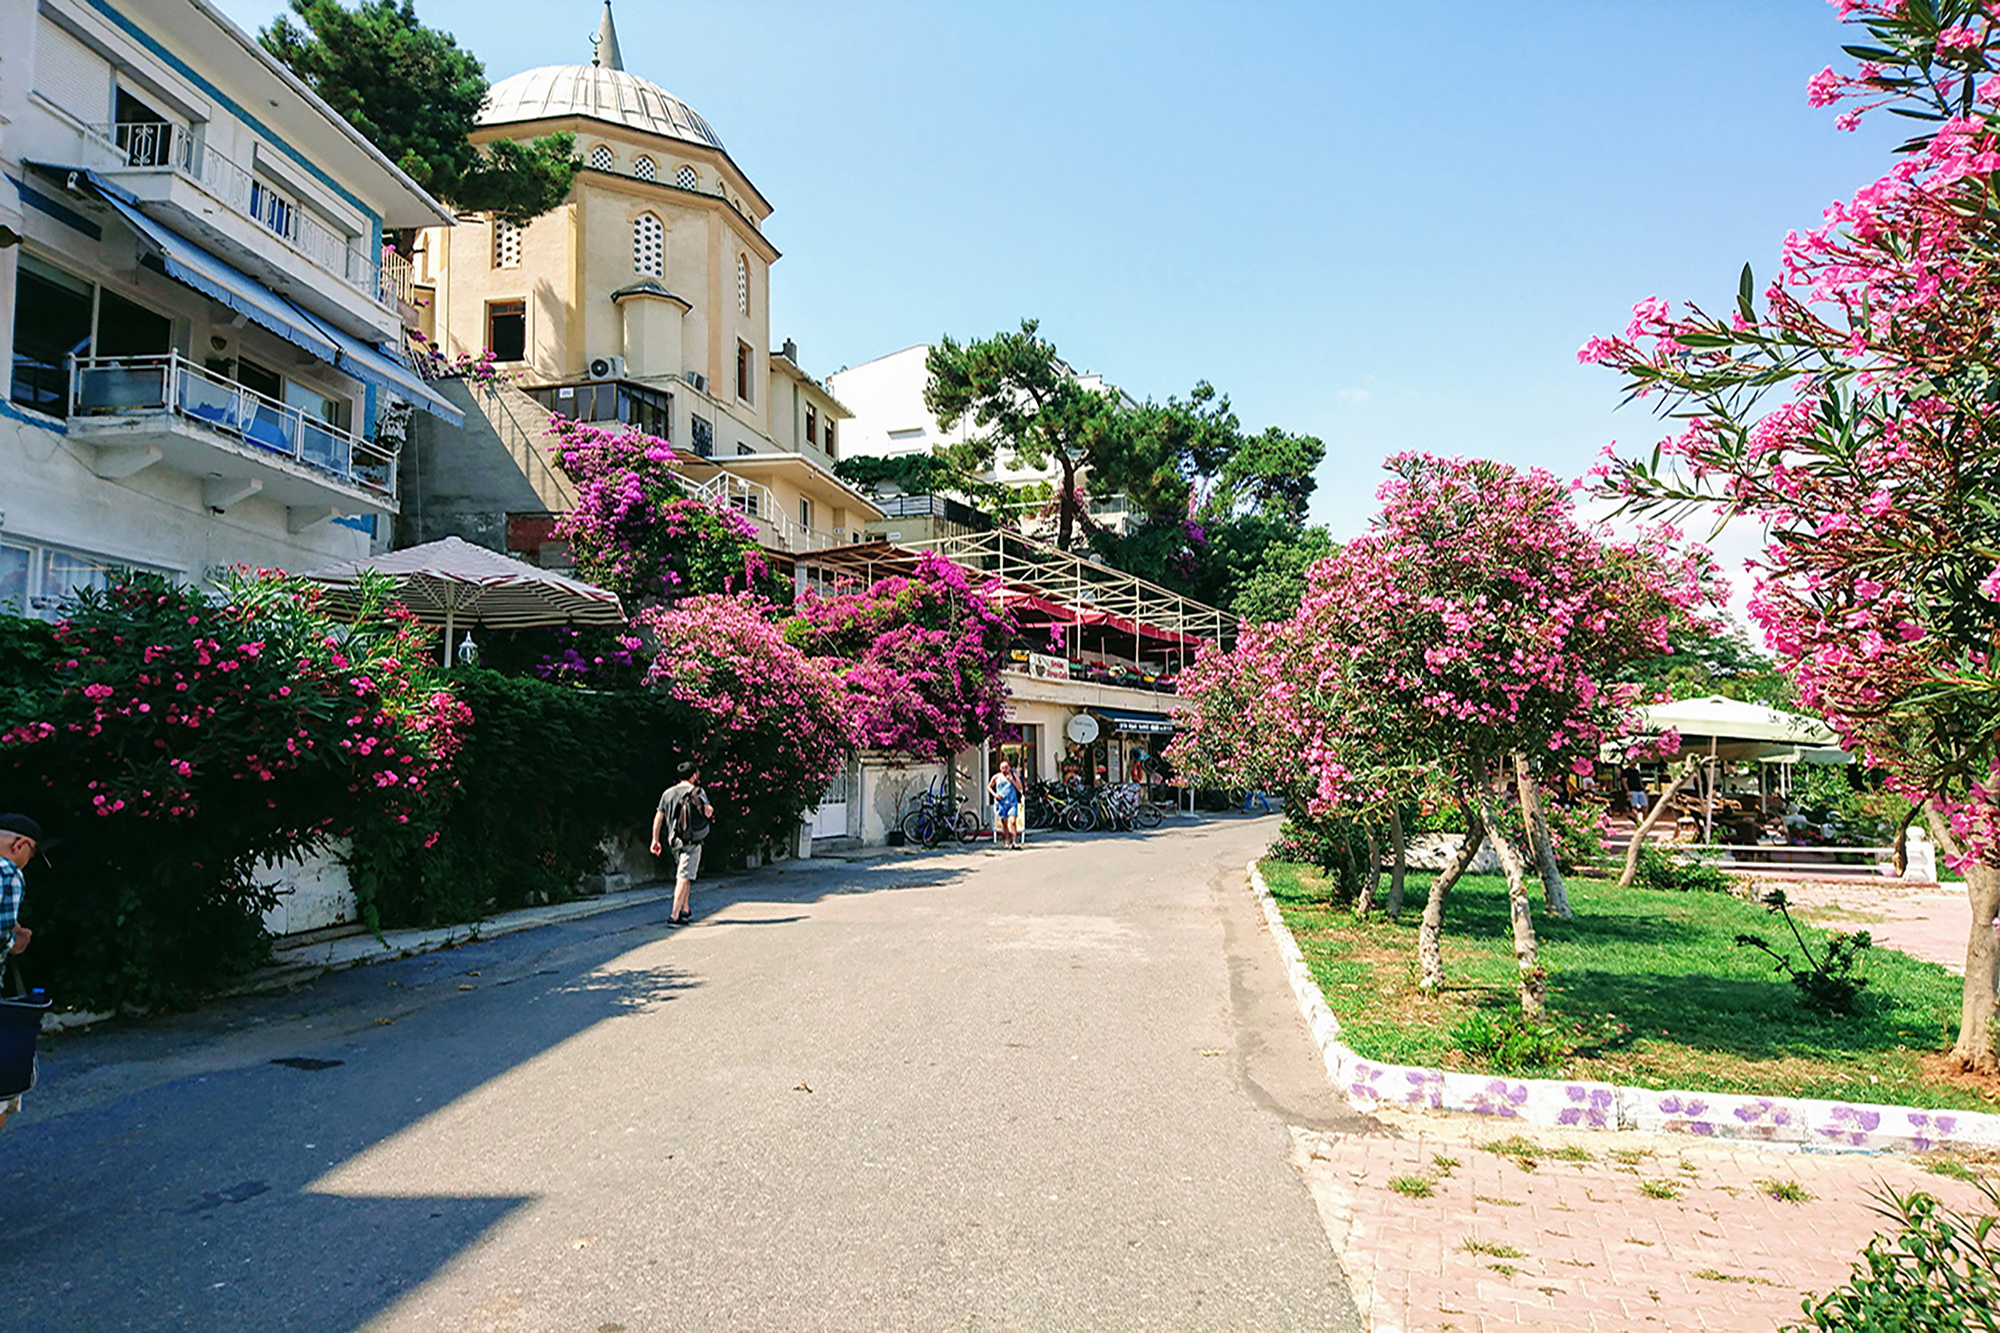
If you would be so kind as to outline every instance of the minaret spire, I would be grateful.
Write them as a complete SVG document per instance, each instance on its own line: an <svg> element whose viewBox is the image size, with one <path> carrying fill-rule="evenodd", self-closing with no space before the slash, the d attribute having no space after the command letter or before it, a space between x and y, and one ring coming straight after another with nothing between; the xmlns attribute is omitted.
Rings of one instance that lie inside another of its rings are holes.
<svg viewBox="0 0 2000 1333"><path fill-rule="evenodd" d="M613 20L611 0L605 0L604 10L597 36L593 41L594 53L592 63L608 69L622 71L624 67Z"/></svg>

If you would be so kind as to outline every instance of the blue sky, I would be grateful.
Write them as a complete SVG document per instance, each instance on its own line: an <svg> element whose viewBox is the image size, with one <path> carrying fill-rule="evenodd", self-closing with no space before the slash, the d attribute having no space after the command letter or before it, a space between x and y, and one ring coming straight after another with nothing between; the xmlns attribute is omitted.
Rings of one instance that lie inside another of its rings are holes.
<svg viewBox="0 0 2000 1333"><path fill-rule="evenodd" d="M1783 237L1886 167L1893 126L1842 134L1804 101L1807 78L1839 57L1843 31L1824 0L1539 0L1526 4L847 3L638 4L616 10L625 63L701 111L774 206L773 342L796 337L806 366L821 375L939 335L980 336L1035 315L1068 359L1143 396L1166 397L1205 377L1229 394L1246 425L1316 433L1329 445L1313 516L1345 535L1366 523L1382 457L1401 448L1484 455L1576 475L1607 440L1649 446L1663 432L1635 408L1619 411L1614 377L1574 361L1586 336L1623 327L1632 302L1651 294L1721 302L1746 259L1768 275ZM477 53L493 80L532 65L587 60L600 6L592 0L419 0L419 15ZM281 9L272 0L219 0L231 17L254 30Z"/></svg>

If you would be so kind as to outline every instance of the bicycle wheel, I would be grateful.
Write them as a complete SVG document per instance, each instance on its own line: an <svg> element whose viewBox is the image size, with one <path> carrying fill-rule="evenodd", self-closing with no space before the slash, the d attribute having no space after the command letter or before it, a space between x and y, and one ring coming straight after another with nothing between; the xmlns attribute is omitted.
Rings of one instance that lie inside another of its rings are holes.
<svg viewBox="0 0 2000 1333"><path fill-rule="evenodd" d="M1087 832L1093 830L1096 822L1094 814L1090 806L1079 802L1071 805L1064 812L1064 826L1072 832Z"/></svg>
<svg viewBox="0 0 2000 1333"><path fill-rule="evenodd" d="M1158 828L1163 821L1163 814L1156 805L1148 802L1137 805L1134 815L1135 821L1139 827L1146 829Z"/></svg>
<svg viewBox="0 0 2000 1333"><path fill-rule="evenodd" d="M923 809L912 811L905 816L901 824L901 828L907 843L913 845L931 845L925 840L928 829L928 811Z"/></svg>
<svg viewBox="0 0 2000 1333"><path fill-rule="evenodd" d="M956 832L960 841L966 843L976 842L985 831L985 826L977 812L968 809L959 811L956 820Z"/></svg>

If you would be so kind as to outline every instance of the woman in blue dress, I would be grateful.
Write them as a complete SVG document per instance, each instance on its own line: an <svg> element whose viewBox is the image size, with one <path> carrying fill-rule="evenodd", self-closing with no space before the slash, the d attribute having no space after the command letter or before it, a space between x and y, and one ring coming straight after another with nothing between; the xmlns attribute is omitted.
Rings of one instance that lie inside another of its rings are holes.
<svg viewBox="0 0 2000 1333"><path fill-rule="evenodd" d="M1022 825L1020 812L1022 792L1008 761L1003 760L989 782L988 794L994 805L996 826L996 841L1006 847L1017 848L1021 847Z"/></svg>

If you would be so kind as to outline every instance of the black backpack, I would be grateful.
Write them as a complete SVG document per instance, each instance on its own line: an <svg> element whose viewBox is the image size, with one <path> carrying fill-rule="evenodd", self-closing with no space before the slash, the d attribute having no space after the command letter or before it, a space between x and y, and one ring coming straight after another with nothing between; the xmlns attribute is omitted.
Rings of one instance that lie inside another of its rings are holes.
<svg viewBox="0 0 2000 1333"><path fill-rule="evenodd" d="M676 840L685 845L697 845L703 842L711 831L712 823L704 810L701 789L692 787L680 800L675 820Z"/></svg>

